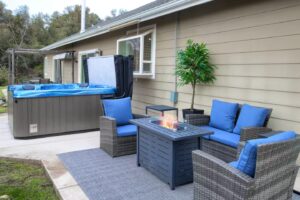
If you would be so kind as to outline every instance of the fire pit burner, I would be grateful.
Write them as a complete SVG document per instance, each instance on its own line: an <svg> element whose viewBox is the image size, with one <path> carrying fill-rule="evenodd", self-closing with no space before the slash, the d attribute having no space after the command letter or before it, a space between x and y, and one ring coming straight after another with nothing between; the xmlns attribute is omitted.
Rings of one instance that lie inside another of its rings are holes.
<svg viewBox="0 0 300 200"><path fill-rule="evenodd" d="M151 120L151 124L152 123L165 128L168 129L175 131L177 131L186 130L187 128L184 124L177 121L169 121L161 120L157 119L159 120Z"/></svg>

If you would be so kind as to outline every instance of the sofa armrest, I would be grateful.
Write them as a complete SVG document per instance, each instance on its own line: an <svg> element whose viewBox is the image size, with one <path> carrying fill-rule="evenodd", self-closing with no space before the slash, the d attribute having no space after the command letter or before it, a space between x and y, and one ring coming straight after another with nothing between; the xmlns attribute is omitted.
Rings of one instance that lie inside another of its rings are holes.
<svg viewBox="0 0 300 200"><path fill-rule="evenodd" d="M209 115L197 114L187 114L186 117L186 122L189 124L197 126L201 126L208 125L210 120L210 116Z"/></svg>
<svg viewBox="0 0 300 200"><path fill-rule="evenodd" d="M194 181L195 187L203 188L203 190L209 190L213 193L217 193L221 196L227 197L224 199L234 199L238 196L243 198L241 199L247 199L252 193L254 189L254 183L255 183L253 178L243 173L237 169L229 165L225 162L219 159L200 150L197 150L192 152L193 161L193 165Z"/></svg>
<svg viewBox="0 0 300 200"><path fill-rule="evenodd" d="M246 128L242 128L241 131L240 137L240 141L246 141L252 139L262 138L262 136L258 134L270 132L272 131L272 129L265 127L244 127Z"/></svg>
<svg viewBox="0 0 300 200"><path fill-rule="evenodd" d="M111 135L109 136L115 137L117 136L116 131L116 120L114 118L106 116L100 116L100 127L99 125L100 131L101 133L107 135Z"/></svg>
<svg viewBox="0 0 300 200"><path fill-rule="evenodd" d="M151 116L138 114L133 114L133 119L145 118L149 118Z"/></svg>

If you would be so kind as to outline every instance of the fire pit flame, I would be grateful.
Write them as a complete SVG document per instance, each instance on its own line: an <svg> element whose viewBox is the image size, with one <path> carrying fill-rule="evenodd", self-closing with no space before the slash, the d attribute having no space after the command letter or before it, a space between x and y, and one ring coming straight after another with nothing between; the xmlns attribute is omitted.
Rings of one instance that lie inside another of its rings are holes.
<svg viewBox="0 0 300 200"><path fill-rule="evenodd" d="M174 116L170 115L167 115L163 117L162 118L160 121L160 126L170 129L176 130L178 126L178 122L176 118Z"/></svg>

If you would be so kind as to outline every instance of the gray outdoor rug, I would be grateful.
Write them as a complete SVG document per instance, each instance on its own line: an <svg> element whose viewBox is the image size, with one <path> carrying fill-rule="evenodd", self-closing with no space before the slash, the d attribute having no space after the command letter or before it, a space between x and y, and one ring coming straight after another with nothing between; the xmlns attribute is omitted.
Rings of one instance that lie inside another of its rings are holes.
<svg viewBox="0 0 300 200"><path fill-rule="evenodd" d="M66 167L86 194L91 200L172 200L191 200L193 195L193 186L192 184L176 187L175 191L170 190L169 186L161 181L143 168L136 166L136 155L125 156L116 158L112 158L100 149L91 149L88 150L66 153L58 155Z"/></svg>
<svg viewBox="0 0 300 200"><path fill-rule="evenodd" d="M112 158L100 149L92 149L88 150L72 152L58 155L66 167L76 180L90 200L193 200L193 185L191 184L178 187L174 190L170 190L169 186L161 181L143 168L136 166L136 155L125 156L116 158ZM294 194L293 200L300 200L299 195Z"/></svg>

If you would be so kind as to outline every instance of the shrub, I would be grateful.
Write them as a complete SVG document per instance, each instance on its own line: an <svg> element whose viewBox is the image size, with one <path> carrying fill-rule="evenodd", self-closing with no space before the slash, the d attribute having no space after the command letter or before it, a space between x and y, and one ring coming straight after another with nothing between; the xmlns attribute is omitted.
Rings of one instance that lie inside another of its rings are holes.
<svg viewBox="0 0 300 200"><path fill-rule="evenodd" d="M8 84L8 68L5 66L1 66L0 69L0 86L4 86Z"/></svg>

